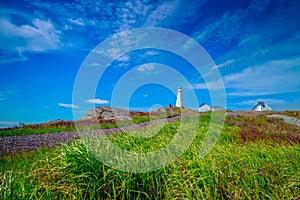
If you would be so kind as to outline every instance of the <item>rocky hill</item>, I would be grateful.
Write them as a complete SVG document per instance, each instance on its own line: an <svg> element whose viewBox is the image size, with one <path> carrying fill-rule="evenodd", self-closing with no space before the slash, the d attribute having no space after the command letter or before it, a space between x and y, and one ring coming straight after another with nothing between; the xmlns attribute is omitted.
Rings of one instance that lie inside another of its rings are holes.
<svg viewBox="0 0 300 200"><path fill-rule="evenodd" d="M130 111L124 109L106 106L100 106L102 107L97 107L90 110L86 112L86 113L82 119L83 120L89 120L93 119L98 120L121 120L119 121L125 120L129 120L131 119L130 115Z"/></svg>
<svg viewBox="0 0 300 200"><path fill-rule="evenodd" d="M96 107L86 112L86 113L83 118L79 120L86 121L84 120L111 121L115 121L132 120L133 117L140 117L144 116L152 117L159 116L163 117L165 114L165 117L169 117L184 114L194 114L199 112L193 110L187 109L186 108L182 109L176 107L160 108L156 110L150 111L152 112L147 112L131 111L119 108L107 106L99 106L101 107Z"/></svg>

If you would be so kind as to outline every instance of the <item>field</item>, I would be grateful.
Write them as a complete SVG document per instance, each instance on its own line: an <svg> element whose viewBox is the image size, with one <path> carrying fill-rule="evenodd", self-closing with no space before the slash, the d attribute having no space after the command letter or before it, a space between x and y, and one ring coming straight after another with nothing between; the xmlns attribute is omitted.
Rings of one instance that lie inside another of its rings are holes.
<svg viewBox="0 0 300 200"><path fill-rule="evenodd" d="M182 128L188 135L191 127L200 120L197 133L192 143L180 158L167 166L158 170L144 173L135 173L123 172L105 165L98 161L80 139L53 149L43 149L25 153L13 154L3 157L1 161L0 186L0 199L147 199L300 199L300 127L285 124L282 120L268 118L264 115L254 116L240 116L232 118L227 118L220 138L210 153L204 158L199 158L198 154L205 137L210 122L210 113L205 113L198 118L194 117L187 117ZM180 121L164 124L159 132L153 136L145 139L132 137L137 131L117 134L109 136L110 141L121 148L131 152L137 152L141 153L158 150L170 143L175 136L180 126ZM153 132L158 131L153 126Z"/></svg>
<svg viewBox="0 0 300 200"><path fill-rule="evenodd" d="M165 112L150 112L152 113L144 112L131 112L130 115L132 118L132 120L126 120L122 121L98 119L84 120L73 121L67 120L56 120L44 123L38 124L25 124L21 123L21 125L14 127L10 128L0 129L0 136L14 136L18 135L39 134L60 132L65 132L76 131L76 129L81 129L81 125L84 130L87 126L91 129L103 129L116 128L116 127L145 122L156 119L167 118L174 117L180 115L181 110L173 107L173 113L170 113L170 109L166 107Z"/></svg>

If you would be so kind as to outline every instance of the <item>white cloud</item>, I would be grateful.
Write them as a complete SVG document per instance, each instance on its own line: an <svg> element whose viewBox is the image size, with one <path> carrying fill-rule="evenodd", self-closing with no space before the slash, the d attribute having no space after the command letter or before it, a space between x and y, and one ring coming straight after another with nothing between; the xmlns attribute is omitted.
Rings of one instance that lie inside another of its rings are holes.
<svg viewBox="0 0 300 200"><path fill-rule="evenodd" d="M90 65L91 67L95 67L100 66L100 64L95 62Z"/></svg>
<svg viewBox="0 0 300 200"><path fill-rule="evenodd" d="M191 86L192 89L200 89L215 90L219 90L224 88L224 85L222 80L220 78L219 80L212 82L203 83L193 84Z"/></svg>
<svg viewBox="0 0 300 200"><path fill-rule="evenodd" d="M275 91L259 90L241 90L243 91L237 90L239 91L232 92L228 92L227 95L230 96L238 96L236 97L245 96L263 96L276 94L281 93L294 92L294 90L292 91L280 91L282 92Z"/></svg>
<svg viewBox="0 0 300 200"><path fill-rule="evenodd" d="M69 25L66 24L63 29L66 30L72 30L73 28Z"/></svg>
<svg viewBox="0 0 300 200"><path fill-rule="evenodd" d="M37 18L32 21L32 25L23 25L19 26L12 23L6 18L0 18L0 38L2 42L1 49L3 50L7 50L21 53L24 52L41 52L51 50L59 49L62 45L60 40L60 36L61 32L55 29L54 25L49 21L42 20Z"/></svg>
<svg viewBox="0 0 300 200"><path fill-rule="evenodd" d="M149 71L152 71L156 68L152 65L150 64L145 64L141 66L136 69L141 72Z"/></svg>
<svg viewBox="0 0 300 200"><path fill-rule="evenodd" d="M69 108L79 108L79 106L72 104L58 103L59 106Z"/></svg>
<svg viewBox="0 0 300 200"><path fill-rule="evenodd" d="M228 60L222 63L216 65L217 68L222 68L227 66L237 61L234 61L236 60L231 59L229 60Z"/></svg>
<svg viewBox="0 0 300 200"><path fill-rule="evenodd" d="M148 51L144 54L148 56L153 56L159 54L158 52L154 51Z"/></svg>
<svg viewBox="0 0 300 200"><path fill-rule="evenodd" d="M292 55L299 55L300 48L299 41L300 32L298 26L298 21L294 20L294 16L299 16L299 13L295 7L299 7L297 1L291 1L286 4L285 12L290 14L282 14L279 4L269 1L252 1L249 6L232 9L218 13L221 16L216 18L211 18L209 23L200 23L192 37L204 45L209 52L214 52L221 48L221 49L226 48L226 52L215 59L222 60L229 60L231 59L240 61L236 67L241 69L245 66L252 66L266 62L268 60L273 60L291 56ZM272 13L268 9L272 7ZM264 15L267 11L268 15Z"/></svg>
<svg viewBox="0 0 300 200"><path fill-rule="evenodd" d="M148 17L146 21L145 26L151 27L156 25L160 23L169 16L175 11L178 5L178 0L176 0L172 1L166 2L158 6Z"/></svg>
<svg viewBox="0 0 300 200"><path fill-rule="evenodd" d="M118 57L121 51L121 49L116 47L117 48L110 48L106 50L107 54L111 57L114 58Z"/></svg>
<svg viewBox="0 0 300 200"><path fill-rule="evenodd" d="M6 54L4 55L0 55L0 63L7 63L16 62L20 62L28 60L28 58L22 54L22 53L19 49L18 52L6 52Z"/></svg>
<svg viewBox="0 0 300 200"><path fill-rule="evenodd" d="M148 97L148 94L144 94L143 97L146 97L144 98Z"/></svg>
<svg viewBox="0 0 300 200"><path fill-rule="evenodd" d="M258 101L263 101L270 105L272 104L276 105L274 104L284 104L287 102L281 99L253 99L255 100L250 100L238 102L235 104L240 105L244 105L248 106L253 105L253 106L256 105Z"/></svg>
<svg viewBox="0 0 300 200"><path fill-rule="evenodd" d="M79 26L85 26L85 24L82 18L77 18L79 19L69 19L69 22L73 24L75 24Z"/></svg>
<svg viewBox="0 0 300 200"><path fill-rule="evenodd" d="M130 56L128 54L124 54L126 55L123 55L117 59L117 61L122 62L128 62L130 60Z"/></svg>
<svg viewBox="0 0 300 200"><path fill-rule="evenodd" d="M231 59L229 60L228 60L222 63L216 65L210 66L210 68L211 70L204 74L201 74L202 79L203 78L213 75L213 74L217 72L214 70L217 70L224 67L228 66L237 61L232 59Z"/></svg>
<svg viewBox="0 0 300 200"><path fill-rule="evenodd" d="M241 22L246 15L246 14L240 11L241 10L237 10L235 11L231 10L225 13L224 13L222 17L218 18L217 18L213 21L205 26L206 27L201 27L201 29L194 33L192 37L194 38L201 43L206 43L218 45L226 43L234 38L236 39L240 39L244 33L245 32L241 33L242 25L243 25ZM234 24L234 26L231 25Z"/></svg>
<svg viewBox="0 0 300 200"><path fill-rule="evenodd" d="M17 94L17 89L15 85L11 85L10 87L4 90L0 90L0 100L4 101L5 100L9 98L9 96Z"/></svg>
<svg viewBox="0 0 300 200"><path fill-rule="evenodd" d="M129 65L129 63L122 62L117 65L119 68L127 68Z"/></svg>
<svg viewBox="0 0 300 200"><path fill-rule="evenodd" d="M99 104L107 104L110 102L108 100L96 99L90 99L85 101L88 103Z"/></svg>
<svg viewBox="0 0 300 200"><path fill-rule="evenodd" d="M241 72L228 75L224 77L225 86L235 90L230 93L227 95L236 96L238 95L247 96L264 95L299 91L300 83L299 75L300 71L300 57L295 58L287 60L274 60L261 65L246 68Z"/></svg>

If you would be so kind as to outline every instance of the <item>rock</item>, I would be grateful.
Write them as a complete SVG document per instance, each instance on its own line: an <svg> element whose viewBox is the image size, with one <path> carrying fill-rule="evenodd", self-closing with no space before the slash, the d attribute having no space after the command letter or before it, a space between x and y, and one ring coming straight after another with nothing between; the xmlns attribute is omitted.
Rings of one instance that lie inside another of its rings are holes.
<svg viewBox="0 0 300 200"><path fill-rule="evenodd" d="M293 125L300 126L300 120L294 117L287 116L278 114L273 114L271 115L267 115L267 117L276 118L283 119L285 123L291 124Z"/></svg>
<svg viewBox="0 0 300 200"><path fill-rule="evenodd" d="M92 109L88 111L82 119L84 120L93 119L112 120L121 120L119 121L127 120L131 120L130 113L128 110L112 107L104 106L100 106L102 107L97 107Z"/></svg>
<svg viewBox="0 0 300 200"><path fill-rule="evenodd" d="M239 115L233 112L226 112L226 117L233 118L238 118L239 116Z"/></svg>

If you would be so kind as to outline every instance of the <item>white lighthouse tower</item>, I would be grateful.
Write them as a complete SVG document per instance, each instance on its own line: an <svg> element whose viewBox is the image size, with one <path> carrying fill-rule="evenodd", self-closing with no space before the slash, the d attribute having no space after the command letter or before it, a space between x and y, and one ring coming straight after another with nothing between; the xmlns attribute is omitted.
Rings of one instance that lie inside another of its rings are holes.
<svg viewBox="0 0 300 200"><path fill-rule="evenodd" d="M179 86L178 90L176 102L176 107L183 108L184 106L184 104L182 92L182 88L180 87Z"/></svg>

